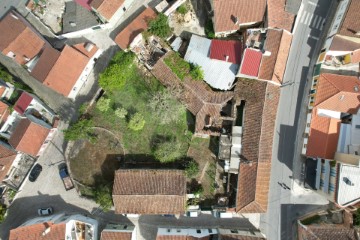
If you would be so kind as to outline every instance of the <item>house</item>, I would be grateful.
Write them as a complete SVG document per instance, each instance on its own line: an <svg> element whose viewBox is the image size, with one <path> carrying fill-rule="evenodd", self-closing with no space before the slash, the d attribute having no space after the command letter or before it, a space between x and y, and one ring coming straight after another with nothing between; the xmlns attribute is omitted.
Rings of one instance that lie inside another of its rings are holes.
<svg viewBox="0 0 360 240"><path fill-rule="evenodd" d="M238 135L241 136L241 149L236 154L239 159L238 174L230 174L230 179L237 181L237 190L232 193L236 198L234 207L236 212L241 213L262 213L267 211L271 164L273 139L275 128L275 123L280 91L279 87L271 83L263 81L254 81L250 79L239 79L235 88L234 103L237 110L234 114L237 118L242 117L242 121L235 121L235 126L242 128ZM238 114L239 108L243 108L242 114Z"/></svg>
<svg viewBox="0 0 360 240"><path fill-rule="evenodd" d="M156 12L150 8L146 8L132 21L122 30L118 33L114 40L119 46L121 49L126 50L137 36L142 32L146 30L148 27L149 22L157 16Z"/></svg>
<svg viewBox="0 0 360 240"><path fill-rule="evenodd" d="M212 40L202 37L196 35L192 35L184 59L193 64L201 66L204 73L204 81L208 83L213 88L223 90L228 90L232 88L241 60L242 50L242 46L239 41L229 40Z"/></svg>
<svg viewBox="0 0 360 240"><path fill-rule="evenodd" d="M115 173L115 177L113 189L113 200L115 208L115 212L118 214L180 214L185 212L186 198L186 178L183 171L179 170L156 170L143 169L139 170L117 170Z"/></svg>
<svg viewBox="0 0 360 240"><path fill-rule="evenodd" d="M10 230L9 240L21 240L25 239L29 240L50 239L59 239L80 240L97 239L98 229L98 221L94 219L78 214L70 215L60 214L50 215L51 216L33 218L27 221L20 226L14 229Z"/></svg>
<svg viewBox="0 0 360 240"><path fill-rule="evenodd" d="M2 185L3 182L7 177L12 165L15 160L17 154L16 151L9 146L2 142L0 142L0 184Z"/></svg>
<svg viewBox="0 0 360 240"><path fill-rule="evenodd" d="M162 84L171 89L178 89L180 93L177 97L195 117L195 135L200 136L219 136L222 128L225 122L229 122L228 124L232 124L232 123L227 120L231 119L230 113L224 109L228 106L228 102L233 98L233 92L216 92L210 89L208 85L202 81L196 81L188 79L181 81L164 62L164 59L170 54L176 54L173 52L169 52L158 61L151 70L152 73Z"/></svg>
<svg viewBox="0 0 360 240"><path fill-rule="evenodd" d="M245 49L241 65L237 76L262 80L267 80L277 84L282 84L292 39L292 35L287 31L279 29L250 29L246 43L247 48Z"/></svg>
<svg viewBox="0 0 360 240"><path fill-rule="evenodd" d="M106 225L105 229L102 230L100 240L112 240L116 239L127 240L136 240L136 233L135 226L128 225L114 224L111 223Z"/></svg>
<svg viewBox="0 0 360 240"><path fill-rule="evenodd" d="M97 48L96 45L87 41L72 45L66 45L61 52L51 48L46 48L43 52L34 68L32 69L30 74L46 86L63 95L72 99L76 97L82 87L85 84L88 74L92 71L95 60L100 55L102 51Z"/></svg>
<svg viewBox="0 0 360 240"><path fill-rule="evenodd" d="M126 11L126 10L131 4L134 0L93 0L89 3L92 9L99 17L104 22L111 22L111 21L115 15L119 14L119 15Z"/></svg>
<svg viewBox="0 0 360 240"><path fill-rule="evenodd" d="M209 228L195 227L183 228L173 227L163 228L159 227L157 233L156 240L171 240L175 239L180 240L185 240L192 239L190 240L205 239L210 239L229 240L233 239L260 240L264 240L265 238L259 230L255 229L237 229Z"/></svg>
<svg viewBox="0 0 360 240"><path fill-rule="evenodd" d="M5 103L1 101L0 102L0 129L3 126L7 119L10 114L10 110L8 105Z"/></svg>
<svg viewBox="0 0 360 240"><path fill-rule="evenodd" d="M292 13L286 11L286 0L267 0L267 27L270 28L275 28L287 30L289 32L291 32L294 23L295 15Z"/></svg>
<svg viewBox="0 0 360 240"><path fill-rule="evenodd" d="M33 60L41 51L45 46L51 46L20 14L13 10L7 13L0 21L0 32L2 33L0 36L0 50L5 56L12 58L16 62L21 65L25 65L28 67L30 66Z"/></svg>
<svg viewBox="0 0 360 240"><path fill-rule="evenodd" d="M215 0L212 2L213 14L214 14L213 21L215 36L220 37L224 37L229 34L233 33L237 31L241 28L245 28L251 26L258 26L264 21L266 6L266 0L255 0L251 1L245 0Z"/></svg>
<svg viewBox="0 0 360 240"><path fill-rule="evenodd" d="M15 88L11 83L3 81L4 80L0 79L0 99L2 99L9 100L15 89Z"/></svg>

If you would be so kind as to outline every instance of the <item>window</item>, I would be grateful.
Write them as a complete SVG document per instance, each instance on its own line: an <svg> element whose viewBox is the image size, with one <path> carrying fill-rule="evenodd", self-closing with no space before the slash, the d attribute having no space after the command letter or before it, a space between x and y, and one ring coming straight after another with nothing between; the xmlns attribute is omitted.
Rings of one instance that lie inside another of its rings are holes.
<svg viewBox="0 0 360 240"><path fill-rule="evenodd" d="M306 148L307 148L307 144L304 144L303 147Z"/></svg>
<svg viewBox="0 0 360 240"><path fill-rule="evenodd" d="M310 127L310 123L307 123L307 127Z"/></svg>
<svg viewBox="0 0 360 240"><path fill-rule="evenodd" d="M201 230L197 229L196 231L199 235L201 232Z"/></svg>
<svg viewBox="0 0 360 240"><path fill-rule="evenodd" d="M209 234L210 233L213 233L212 229L208 229Z"/></svg>
<svg viewBox="0 0 360 240"><path fill-rule="evenodd" d="M335 190L335 185L331 183L329 185L329 190L332 192L336 191Z"/></svg>
<svg viewBox="0 0 360 240"><path fill-rule="evenodd" d="M177 229L177 232L180 233L181 231L181 229Z"/></svg>
<svg viewBox="0 0 360 240"><path fill-rule="evenodd" d="M355 125L356 130L357 129L360 129L360 125Z"/></svg>
<svg viewBox="0 0 360 240"><path fill-rule="evenodd" d="M354 155L355 153L355 155L359 155L358 152L359 151L355 151Z"/></svg>
<svg viewBox="0 0 360 240"><path fill-rule="evenodd" d="M238 230L232 229L234 230L230 230L232 234L233 233L238 233Z"/></svg>
<svg viewBox="0 0 360 240"><path fill-rule="evenodd" d="M167 229L167 232L170 233L171 231L171 229Z"/></svg>

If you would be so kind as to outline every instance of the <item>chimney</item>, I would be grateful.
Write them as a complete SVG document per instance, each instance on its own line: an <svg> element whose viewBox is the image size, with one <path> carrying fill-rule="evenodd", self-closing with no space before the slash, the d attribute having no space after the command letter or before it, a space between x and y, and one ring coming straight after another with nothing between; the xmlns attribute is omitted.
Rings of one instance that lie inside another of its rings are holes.
<svg viewBox="0 0 360 240"><path fill-rule="evenodd" d="M42 234L42 236L43 236L47 235L50 231L51 230L50 227L47 227Z"/></svg>
<svg viewBox="0 0 360 240"><path fill-rule="evenodd" d="M225 61L228 62L229 56L227 55L225 55Z"/></svg>

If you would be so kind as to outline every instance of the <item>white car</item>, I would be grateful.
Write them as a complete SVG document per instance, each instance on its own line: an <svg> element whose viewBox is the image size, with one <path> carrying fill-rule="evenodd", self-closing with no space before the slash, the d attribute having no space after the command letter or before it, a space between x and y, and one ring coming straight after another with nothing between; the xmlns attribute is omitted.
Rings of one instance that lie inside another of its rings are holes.
<svg viewBox="0 0 360 240"><path fill-rule="evenodd" d="M38 215L40 216L44 216L51 215L53 212L53 208L51 207L47 207L49 208L42 208L38 209Z"/></svg>

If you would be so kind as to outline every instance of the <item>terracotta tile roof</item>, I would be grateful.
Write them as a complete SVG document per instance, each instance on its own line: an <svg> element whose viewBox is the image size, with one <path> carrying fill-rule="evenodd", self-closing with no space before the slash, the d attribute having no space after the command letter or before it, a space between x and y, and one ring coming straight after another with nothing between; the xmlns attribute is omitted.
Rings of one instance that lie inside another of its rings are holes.
<svg viewBox="0 0 360 240"><path fill-rule="evenodd" d="M259 51L254 49L248 48L244 50L245 51L242 64L241 63L240 73L243 74L250 76L256 77L258 76L259 68L261 63L262 57L262 53Z"/></svg>
<svg viewBox="0 0 360 240"><path fill-rule="evenodd" d="M282 36L282 30L268 29L267 31L267 35L264 48L267 51L271 53L271 55L269 56L263 55L262 61L260 66L258 78L264 80L272 80L274 71L274 69L278 55L280 45Z"/></svg>
<svg viewBox="0 0 360 240"><path fill-rule="evenodd" d="M0 98L1 98L7 87L5 86L0 85Z"/></svg>
<svg viewBox="0 0 360 240"><path fill-rule="evenodd" d="M43 50L40 56L38 61L35 66L30 73L34 78L43 83L51 70L60 56L60 52L50 46L46 46Z"/></svg>
<svg viewBox="0 0 360 240"><path fill-rule="evenodd" d="M14 110L20 114L23 115L26 110L30 104L33 99L34 98L27 93L23 91L21 95L15 104L14 106Z"/></svg>
<svg viewBox="0 0 360 240"><path fill-rule="evenodd" d="M84 55L88 57L89 59L93 57L98 50L98 48L95 44L88 42L84 42L86 43L81 43L73 45L72 46L72 47L80 52Z"/></svg>
<svg viewBox="0 0 360 240"><path fill-rule="evenodd" d="M281 83L283 82L283 78L285 71L291 45L292 41L292 36L289 32L283 31L279 48L273 74L272 79L273 82Z"/></svg>
<svg viewBox="0 0 360 240"><path fill-rule="evenodd" d="M210 238L210 236L201 237L199 238L187 235L157 235L156 240L209 240Z"/></svg>
<svg viewBox="0 0 360 240"><path fill-rule="evenodd" d="M15 131L12 134L9 140L9 144L17 150L28 154L34 156L36 156L50 131L51 130L47 128L30 121L30 120L25 118L20 121L16 127Z"/></svg>
<svg viewBox="0 0 360 240"><path fill-rule="evenodd" d="M360 43L358 40L358 39L355 41L349 37L347 37L339 35L335 35L331 43L329 50L334 51L353 51L357 49L360 49Z"/></svg>
<svg viewBox="0 0 360 240"><path fill-rule="evenodd" d="M214 29L216 33L221 32L225 32L237 30L239 29L239 25L235 25L236 20L235 19L237 16L239 24L256 23L263 21L265 12L266 4L266 0L255 0L251 1L245 0L213 0L214 18Z"/></svg>
<svg viewBox="0 0 360 240"><path fill-rule="evenodd" d="M116 213L152 214L176 214L183 213L185 209L186 195L186 179L183 171L177 170L117 170L115 173L115 177L113 189L113 199Z"/></svg>
<svg viewBox="0 0 360 240"><path fill-rule="evenodd" d="M220 40L212 39L214 40L211 40L210 55L211 60L212 59L216 59L229 62L240 65L241 61L242 51L242 46L240 41L230 40Z"/></svg>
<svg viewBox="0 0 360 240"><path fill-rule="evenodd" d="M101 232L101 236L100 240L131 240L132 238L132 232L126 232L112 231L104 230Z"/></svg>
<svg viewBox="0 0 360 240"><path fill-rule="evenodd" d="M360 61L360 49L356 49L358 50L353 51L351 55L351 62L354 63L359 63Z"/></svg>
<svg viewBox="0 0 360 240"><path fill-rule="evenodd" d="M9 106L5 103L1 101L0 102L0 126L1 126L6 122L7 118L10 114Z"/></svg>
<svg viewBox="0 0 360 240"><path fill-rule="evenodd" d="M171 89L180 89L181 91L178 98L187 108L192 114L196 116L195 131L196 133L200 134L219 135L219 129L217 128L205 129L205 117L210 116L212 122L217 126L221 126L222 120L220 114L222 108L233 96L233 92L215 92L211 90L207 84L201 81L195 81L188 79L181 81L162 60L161 58L155 65L152 70L152 73L162 84ZM165 57L174 53L170 52L163 57Z"/></svg>
<svg viewBox="0 0 360 240"><path fill-rule="evenodd" d="M233 234L222 234L221 236L221 240L265 240L265 238L249 236L245 236Z"/></svg>
<svg viewBox="0 0 360 240"><path fill-rule="evenodd" d="M356 34L356 33L360 31L360 20L358 16L358 15L360 11L360 1L356 0L351 0L351 3L349 4L348 9L344 18L343 22L339 31L338 34L352 37L356 37L359 38L360 36Z"/></svg>
<svg viewBox="0 0 360 240"><path fill-rule="evenodd" d="M60 240L65 239L66 224L64 223L55 224L51 222L44 222L46 223L41 223L32 225L19 227L11 230L10 229L10 233L9 240ZM50 232L45 235L43 235L44 231L49 227L50 227Z"/></svg>
<svg viewBox="0 0 360 240"><path fill-rule="evenodd" d="M3 33L7 33L5 34L0 34L0 49L5 55L4 51L11 43L12 42L26 29L26 26L22 20L23 19L17 19L14 17L15 15L13 11L12 11L5 15L4 17L0 22L0 32Z"/></svg>
<svg viewBox="0 0 360 240"><path fill-rule="evenodd" d="M314 106L318 106L322 104L321 108L336 111L341 111L345 112L354 113L354 109L358 109L359 101L358 95L360 94L360 81L357 77L351 76L339 75L333 74L329 74L325 73L320 75L318 83Z"/></svg>
<svg viewBox="0 0 360 240"><path fill-rule="evenodd" d="M285 29L286 30L290 32L291 32L294 21L295 15L286 11L285 12L285 8L286 0L267 0L267 9L268 23L268 27L273 28Z"/></svg>
<svg viewBox="0 0 360 240"><path fill-rule="evenodd" d="M8 146L4 143L0 142L0 158L3 158L15 155L17 154L12 148L11 150L11 146Z"/></svg>
<svg viewBox="0 0 360 240"><path fill-rule="evenodd" d="M81 74L85 67L89 61L89 58L77 50L70 46L66 45L62 51L58 59L51 70L46 78L43 83L45 85L59 93L65 95L63 96L68 96Z"/></svg>
<svg viewBox="0 0 360 240"><path fill-rule="evenodd" d="M147 29L149 21L155 18L157 14L151 8L147 8L139 15L128 25L117 35L114 41L123 49L127 49L136 36L140 33Z"/></svg>
<svg viewBox="0 0 360 240"><path fill-rule="evenodd" d="M6 177L16 157L16 154L14 155L2 158L0 158L0 182L2 182Z"/></svg>
<svg viewBox="0 0 360 240"><path fill-rule="evenodd" d="M359 240L359 238L357 234L356 229L352 228L347 228L341 225L340 226L333 224L324 224L320 225L310 225L304 226L298 225L298 231L299 239L316 240L330 240L334 239Z"/></svg>
<svg viewBox="0 0 360 240"><path fill-rule="evenodd" d="M240 100L245 100L245 114L243 127L242 144L241 160L238 179L238 188L236 206L236 211L242 213L259 213L267 211L268 196L270 176L272 152L273 139L277 109L279 100L279 87L265 82L248 79L239 79L235 91L236 102L240 102Z"/></svg>
<svg viewBox="0 0 360 240"><path fill-rule="evenodd" d="M98 13L100 13L102 17L109 21L120 7L122 6L125 0L93 0L90 4L92 7L96 9Z"/></svg>
<svg viewBox="0 0 360 240"><path fill-rule="evenodd" d="M309 136L307 146L307 150L306 155L313 157L319 157L327 159L333 159L335 153L337 148L338 141L340 129L340 125L341 121L338 119L326 117L319 116L317 113L317 108L314 108L312 114Z"/></svg>

